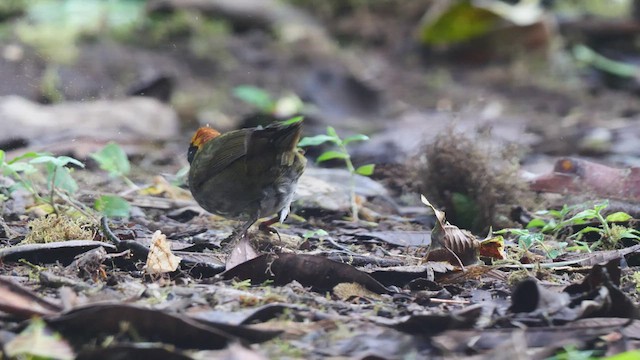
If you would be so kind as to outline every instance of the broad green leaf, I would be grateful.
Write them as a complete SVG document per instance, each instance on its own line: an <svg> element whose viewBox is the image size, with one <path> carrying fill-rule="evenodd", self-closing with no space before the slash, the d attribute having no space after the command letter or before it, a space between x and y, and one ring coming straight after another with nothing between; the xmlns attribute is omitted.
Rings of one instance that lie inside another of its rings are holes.
<svg viewBox="0 0 640 360"><path fill-rule="evenodd" d="M628 229L623 231L622 231L617 235L621 238L632 239L636 239L636 240L640 239L640 236L636 230L635 233L633 229Z"/></svg>
<svg viewBox="0 0 640 360"><path fill-rule="evenodd" d="M8 163L11 164L24 160L31 159L33 159L41 156L52 155L49 153L28 152L26 152L28 153L26 153L21 155L10 160Z"/></svg>
<svg viewBox="0 0 640 360"><path fill-rule="evenodd" d="M327 135L328 135L334 138L339 139L340 139L334 127L328 126L327 129Z"/></svg>
<svg viewBox="0 0 640 360"><path fill-rule="evenodd" d="M571 224L582 224L588 221L595 219L597 215L596 211L593 209L588 209L580 212L573 216L565 222Z"/></svg>
<svg viewBox="0 0 640 360"><path fill-rule="evenodd" d="M344 140L343 138L343 145L345 145L345 146L350 143L356 141L364 141L369 140L369 137L365 135L361 134L357 134L345 138Z"/></svg>
<svg viewBox="0 0 640 360"><path fill-rule="evenodd" d="M594 209L596 212L600 212L608 207L609 205L608 201L602 202L604 203L594 205Z"/></svg>
<svg viewBox="0 0 640 360"><path fill-rule="evenodd" d="M74 158L66 156L60 156L56 158L57 163L61 166L65 166L69 164L72 164L82 168L84 168L84 164L78 160Z"/></svg>
<svg viewBox="0 0 640 360"><path fill-rule="evenodd" d="M625 222L630 220L634 218L630 215L624 212L616 212L611 214L610 214L604 219L608 222Z"/></svg>
<svg viewBox="0 0 640 360"><path fill-rule="evenodd" d="M34 158L29 161L29 163L36 164L46 163L50 163L54 165L58 165L56 163L56 157L49 155L42 155Z"/></svg>
<svg viewBox="0 0 640 360"><path fill-rule="evenodd" d="M453 3L437 16L424 23L419 30L420 34L420 39L424 44L431 45L440 45L453 44L471 40L485 34L499 25L501 21L500 17L485 9L482 9L474 6L471 1L467 0Z"/></svg>
<svg viewBox="0 0 640 360"><path fill-rule="evenodd" d="M67 167L61 166L57 166L52 163L46 163L47 171L47 184L50 184L55 172L54 186L59 189L63 190L71 194L77 192L79 188L76 182L71 175L70 171Z"/></svg>
<svg viewBox="0 0 640 360"><path fill-rule="evenodd" d="M175 186L179 186L185 184L186 184L188 175L190 168L189 166L185 166L178 170L177 172L173 178L170 182L171 184Z"/></svg>
<svg viewBox="0 0 640 360"><path fill-rule="evenodd" d="M254 106L264 112L271 113L275 107L275 103L268 92L263 89L253 86L246 85L242 85L234 88L233 93L234 96L247 103Z"/></svg>
<svg viewBox="0 0 640 360"><path fill-rule="evenodd" d="M534 228L541 228L548 224L542 219L538 218L535 218L531 220L526 226L527 229Z"/></svg>
<svg viewBox="0 0 640 360"><path fill-rule="evenodd" d="M538 242L542 242L544 238L544 235L540 233L527 233L529 234L522 235L518 237L519 242L523 248L528 249L535 243Z"/></svg>
<svg viewBox="0 0 640 360"><path fill-rule="evenodd" d="M104 148L97 152L89 156L99 164L100 168L110 173L111 176L126 176L130 171L130 164L126 154L122 148L117 143L111 142L104 147Z"/></svg>
<svg viewBox="0 0 640 360"><path fill-rule="evenodd" d="M292 118L281 122L282 125L286 126L290 125L303 121L304 117L302 116L297 116Z"/></svg>
<svg viewBox="0 0 640 360"><path fill-rule="evenodd" d="M28 162L32 164L45 163L50 163L54 165L59 167L63 167L69 164L72 164L83 168L84 164L78 160L67 156L62 156L56 157L48 155L43 155L34 158Z"/></svg>
<svg viewBox="0 0 640 360"><path fill-rule="evenodd" d="M594 232L603 232L603 229L602 229L598 227L588 226L584 228L577 232L577 234L582 234Z"/></svg>
<svg viewBox="0 0 640 360"><path fill-rule="evenodd" d="M373 173L375 168L375 164L368 164L358 167L355 171L356 173L365 176L371 176Z"/></svg>
<svg viewBox="0 0 640 360"><path fill-rule="evenodd" d="M628 351L604 358L602 359L607 360L633 360L640 359L640 350L631 350L633 351Z"/></svg>
<svg viewBox="0 0 640 360"><path fill-rule="evenodd" d="M323 237L328 235L328 232L322 229L317 229L315 230L311 230L307 231L302 235L304 239L307 239L313 237Z"/></svg>
<svg viewBox="0 0 640 360"><path fill-rule="evenodd" d="M541 232L546 233L547 233L559 230L561 229L561 226L557 223L555 219L554 220L553 218L549 220L548 223L543 226L540 230Z"/></svg>
<svg viewBox="0 0 640 360"><path fill-rule="evenodd" d="M326 142L332 142L336 143L337 139L333 137L323 134L319 134L321 135L317 135L310 137L305 137L300 140L298 144L299 147L313 146L317 146Z"/></svg>
<svg viewBox="0 0 640 360"><path fill-rule="evenodd" d="M19 163L14 163L7 165L7 168L12 171L16 173L21 173L19 172L28 173L32 173L36 171L35 167L29 163L23 162L17 162Z"/></svg>
<svg viewBox="0 0 640 360"><path fill-rule="evenodd" d="M119 196L113 195L102 195L95 201L94 208L102 213L108 217L128 217L130 213L130 204L123 198Z"/></svg>
<svg viewBox="0 0 640 360"><path fill-rule="evenodd" d="M319 156L316 160L317 163L334 159L345 159L349 157L349 155L342 152L332 150L330 151L325 152Z"/></svg>

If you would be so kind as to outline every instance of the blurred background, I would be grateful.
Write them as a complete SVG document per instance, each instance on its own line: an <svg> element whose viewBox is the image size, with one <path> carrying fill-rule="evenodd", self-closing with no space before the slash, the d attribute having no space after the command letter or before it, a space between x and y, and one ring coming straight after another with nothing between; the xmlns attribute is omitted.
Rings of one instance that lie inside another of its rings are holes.
<svg viewBox="0 0 640 360"><path fill-rule="evenodd" d="M439 136L450 137L453 156L443 159L439 169L457 162L458 145L467 140L510 156L509 161L522 165L525 172L538 173L550 170L557 156L583 156L618 164L638 165L640 149L639 57L640 1L624 0L551 1L308 0L3 0L0 5L0 147L12 157L28 151L47 151L83 159L112 140L121 145L138 165L150 172L174 172L186 165L186 151L190 136L198 126L208 124L222 131L263 124L301 114L305 116L305 136L324 133L327 126L334 126L341 135L366 134L371 139L351 148L355 164L376 163L374 176L401 198L407 188L417 192L424 183L419 165L428 159L426 146ZM309 149L307 155L312 158L322 150Z"/></svg>

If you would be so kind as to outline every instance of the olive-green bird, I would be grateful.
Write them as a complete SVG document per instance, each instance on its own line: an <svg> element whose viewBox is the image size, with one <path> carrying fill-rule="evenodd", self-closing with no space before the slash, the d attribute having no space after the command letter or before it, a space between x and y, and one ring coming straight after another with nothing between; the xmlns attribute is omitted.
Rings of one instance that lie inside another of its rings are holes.
<svg viewBox="0 0 640 360"><path fill-rule="evenodd" d="M262 229L270 229L270 225L278 221L283 222L289 212L298 180L302 174L306 164L306 159L296 147L301 135L301 120L281 123L277 122L264 127L249 128L232 131L222 134L209 127L200 127L192 138L188 152L188 160L191 165L189 173L189 185L192 195L201 207L210 212L231 219L245 221L232 235L231 239L236 239L244 235L250 226L260 218L278 213L275 217L260 224Z"/></svg>

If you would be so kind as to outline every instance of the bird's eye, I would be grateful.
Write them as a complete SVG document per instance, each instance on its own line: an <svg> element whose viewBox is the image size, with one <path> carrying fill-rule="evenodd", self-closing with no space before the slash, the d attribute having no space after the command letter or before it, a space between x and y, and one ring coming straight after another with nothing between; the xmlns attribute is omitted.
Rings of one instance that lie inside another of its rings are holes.
<svg viewBox="0 0 640 360"><path fill-rule="evenodd" d="M194 145L190 145L187 155L187 159L189 163L190 164L191 164L198 149L198 147Z"/></svg>

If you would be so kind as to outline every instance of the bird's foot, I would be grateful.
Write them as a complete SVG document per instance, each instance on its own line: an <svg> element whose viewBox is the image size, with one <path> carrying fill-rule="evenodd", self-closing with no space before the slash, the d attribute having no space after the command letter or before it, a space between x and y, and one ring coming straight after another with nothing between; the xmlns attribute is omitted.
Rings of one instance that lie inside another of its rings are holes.
<svg viewBox="0 0 640 360"><path fill-rule="evenodd" d="M275 217L260 223L259 226L259 230L265 232L273 234L277 234L279 241L282 241L281 237L278 231L278 230L271 226L275 223L279 221L279 217Z"/></svg>

